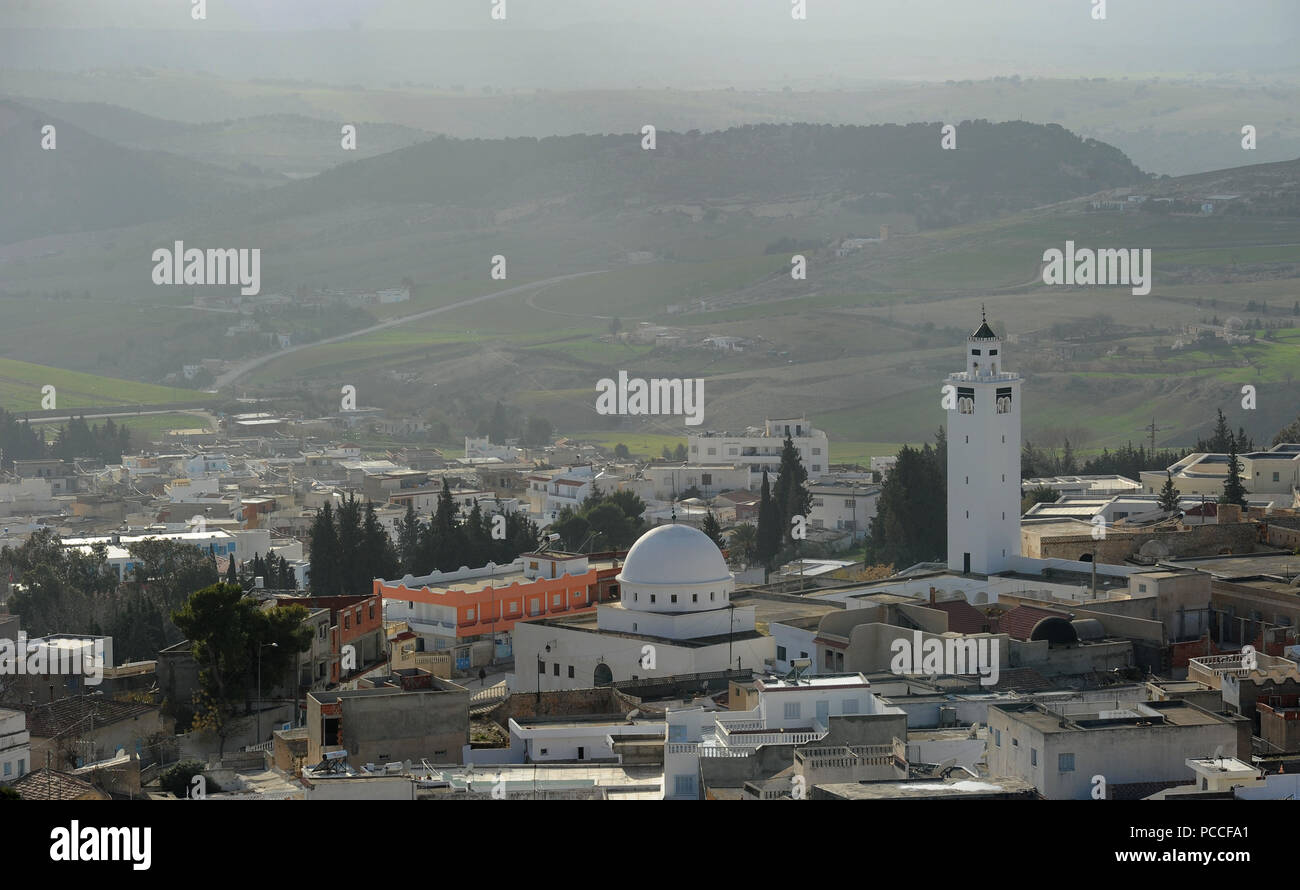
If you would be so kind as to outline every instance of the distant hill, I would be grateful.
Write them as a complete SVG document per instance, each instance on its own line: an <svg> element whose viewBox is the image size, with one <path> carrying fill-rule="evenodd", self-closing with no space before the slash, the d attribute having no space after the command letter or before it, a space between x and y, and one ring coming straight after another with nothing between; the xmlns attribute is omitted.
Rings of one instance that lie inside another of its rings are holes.
<svg viewBox="0 0 1300 890"><path fill-rule="evenodd" d="M164 151L209 164L226 167L250 176L263 176L263 185L279 184L286 176L297 178L316 174L341 162L383 154L431 138L430 132L400 125L350 120L358 129L355 151L344 151L340 145L342 123L295 114L268 114L214 122L190 123L163 119L111 104L96 102L64 102L51 99L17 99L24 104L51 113L90 133L124 147L150 151Z"/></svg>
<svg viewBox="0 0 1300 890"><path fill-rule="evenodd" d="M853 210L913 212L923 228L981 219L1150 179L1115 147L1081 138L1056 125L975 121L958 125L957 150L940 149L940 124L879 125L866 127L797 124L745 126L712 133L658 132L656 149L643 151L639 134L476 140L440 138L381 156L345 164L306 181L287 185L251 199L255 219L277 219L347 206L422 203L480 208L504 208L539 200L566 199L583 211L620 210L628 205L731 200L768 201L815 195L835 195L851 202Z"/></svg>
<svg viewBox="0 0 1300 890"><path fill-rule="evenodd" d="M91 231L173 217L200 209L216 201L245 191L230 172L161 152L145 152L124 148L59 119L13 102L0 101L0 202L7 212L0 214L0 244L55 234ZM46 123L56 127L56 149L41 149L41 130Z"/></svg>

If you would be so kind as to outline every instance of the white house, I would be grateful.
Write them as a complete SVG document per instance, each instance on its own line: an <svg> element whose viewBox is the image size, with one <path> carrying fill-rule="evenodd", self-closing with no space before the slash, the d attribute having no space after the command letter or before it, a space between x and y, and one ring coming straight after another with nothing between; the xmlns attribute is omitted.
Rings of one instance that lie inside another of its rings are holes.
<svg viewBox="0 0 1300 890"><path fill-rule="evenodd" d="M664 763L665 799L697 799L700 758L750 756L762 745L803 745L826 738L832 717L866 715L903 714L901 709L886 703L870 692L870 682L860 673L786 679L765 678L754 681L759 700L755 708L747 711L708 711L699 705L666 711L668 733Z"/></svg>
<svg viewBox="0 0 1300 890"><path fill-rule="evenodd" d="M834 485L810 485L808 489L810 497L808 522L812 527L851 531L855 541L864 538L869 531L876 512L876 504L880 494L880 486Z"/></svg>
<svg viewBox="0 0 1300 890"><path fill-rule="evenodd" d="M22 711L6 709L0 709L0 784L12 783L30 771L31 760L30 735L26 723L26 714Z"/></svg>
<svg viewBox="0 0 1300 890"><path fill-rule="evenodd" d="M742 434L710 432L688 436L688 459L692 464L737 463L747 464L755 473L760 473L765 469L774 476L779 468L785 438L789 436L799 452L802 463L812 481L829 472L829 445L826 433L812 427L806 418L766 420L763 428L749 428Z"/></svg>

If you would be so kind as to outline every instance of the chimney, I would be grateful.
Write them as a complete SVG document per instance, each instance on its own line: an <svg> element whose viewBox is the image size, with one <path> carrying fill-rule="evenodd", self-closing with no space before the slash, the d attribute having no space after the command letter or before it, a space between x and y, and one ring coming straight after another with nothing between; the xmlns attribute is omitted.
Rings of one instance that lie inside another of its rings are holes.
<svg viewBox="0 0 1300 890"><path fill-rule="evenodd" d="M929 589L929 602L932 606L936 601L936 589L933 585Z"/></svg>

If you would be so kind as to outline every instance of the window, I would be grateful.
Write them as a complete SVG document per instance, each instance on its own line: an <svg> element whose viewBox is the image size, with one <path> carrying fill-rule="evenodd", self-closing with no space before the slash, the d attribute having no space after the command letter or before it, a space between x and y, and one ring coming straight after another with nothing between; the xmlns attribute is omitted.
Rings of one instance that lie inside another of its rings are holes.
<svg viewBox="0 0 1300 890"><path fill-rule="evenodd" d="M369 605L368 616L368 620L373 621L375 618L375 605L372 601Z"/></svg>
<svg viewBox="0 0 1300 890"><path fill-rule="evenodd" d="M821 453L821 449L818 447L814 447L811 449L811 453L816 456L819 456Z"/></svg>
<svg viewBox="0 0 1300 890"><path fill-rule="evenodd" d="M855 506L854 498L845 498L843 504L843 506L851 508Z"/></svg>
<svg viewBox="0 0 1300 890"><path fill-rule="evenodd" d="M325 640L327 635L328 625L323 622L319 627L318 639Z"/></svg>
<svg viewBox="0 0 1300 890"><path fill-rule="evenodd" d="M693 592L692 597L692 602L697 604L698 600L698 594Z"/></svg>
<svg viewBox="0 0 1300 890"><path fill-rule="evenodd" d="M471 608L467 610L467 621L475 621L475 609Z"/></svg>
<svg viewBox="0 0 1300 890"><path fill-rule="evenodd" d="M999 350L995 349L991 349L990 351L989 349L989 356L994 356L998 355Z"/></svg>
<svg viewBox="0 0 1300 890"><path fill-rule="evenodd" d="M18 775L21 776L25 774L26 770L26 763L25 759L18 759Z"/></svg>
<svg viewBox="0 0 1300 890"><path fill-rule="evenodd" d="M674 775L674 796L679 797L696 797L696 777L692 775Z"/></svg>
<svg viewBox="0 0 1300 890"><path fill-rule="evenodd" d="M9 762L4 763L3 775L6 777L10 776L12 774L12 770L13 764Z"/></svg>
<svg viewBox="0 0 1300 890"><path fill-rule="evenodd" d="M543 755L547 755L548 753L548 749L546 748L541 748L540 750L540 754Z"/></svg>
<svg viewBox="0 0 1300 890"><path fill-rule="evenodd" d="M414 604L413 602L409 601L408 602L408 608L409 610L413 610Z"/></svg>
<svg viewBox="0 0 1300 890"><path fill-rule="evenodd" d="M560 674L560 667L557 661L556 663L553 663L553 675L558 677Z"/></svg>
<svg viewBox="0 0 1300 890"><path fill-rule="evenodd" d="M834 670L834 663L833 652L828 649L825 653L825 668Z"/></svg>
<svg viewBox="0 0 1300 890"><path fill-rule="evenodd" d="M1038 762L1037 749L1031 747L1031 766L1037 766Z"/></svg>
<svg viewBox="0 0 1300 890"><path fill-rule="evenodd" d="M712 477L711 473L701 473L701 485L708 486L712 485Z"/></svg>
<svg viewBox="0 0 1300 890"><path fill-rule="evenodd" d="M710 594L710 601L714 601L715 599L715 592L711 591Z"/></svg>
<svg viewBox="0 0 1300 890"><path fill-rule="evenodd" d="M785 719L799 719L801 715L800 712L800 702L785 702L783 712Z"/></svg>
<svg viewBox="0 0 1300 890"><path fill-rule="evenodd" d="M1018 740L1013 737L1012 742L1012 746L1014 747L1018 747Z"/></svg>
<svg viewBox="0 0 1300 890"><path fill-rule="evenodd" d="M538 671L539 675L545 673L545 662L539 659L538 664Z"/></svg>
<svg viewBox="0 0 1300 890"><path fill-rule="evenodd" d="M676 594L671 594L671 603L677 603L678 598Z"/></svg>
<svg viewBox="0 0 1300 890"><path fill-rule="evenodd" d="M1075 770L1074 753L1062 753L1058 755L1058 772L1071 772Z"/></svg>
<svg viewBox="0 0 1300 890"><path fill-rule="evenodd" d="M1006 479L1006 478L1005 474L1002 474L1001 477L1001 481L1005 483Z"/></svg>
<svg viewBox="0 0 1300 890"><path fill-rule="evenodd" d="M349 614L344 616L344 629L350 629L351 625L351 615Z"/></svg>
<svg viewBox="0 0 1300 890"><path fill-rule="evenodd" d="M1272 475L1272 481L1274 482L1278 482L1279 480L1279 473L1275 471Z"/></svg>
<svg viewBox="0 0 1300 890"><path fill-rule="evenodd" d="M670 725L668 728L668 742L687 742L687 727L684 725Z"/></svg>
<svg viewBox="0 0 1300 890"><path fill-rule="evenodd" d="M979 356L982 354L981 350L977 349L972 349L971 354L973 356Z"/></svg>
<svg viewBox="0 0 1300 890"><path fill-rule="evenodd" d="M571 664L568 668L568 678L572 679L575 675L574 668Z"/></svg>
<svg viewBox="0 0 1300 890"><path fill-rule="evenodd" d="M843 714L855 714L859 713L859 700L856 698L847 698L842 701L841 710Z"/></svg>
<svg viewBox="0 0 1300 890"><path fill-rule="evenodd" d="M969 485L969 476L965 476L964 478L965 480L965 484L968 485Z"/></svg>
<svg viewBox="0 0 1300 890"><path fill-rule="evenodd" d="M776 659L779 661L785 661L787 652L786 648L783 646L776 646Z"/></svg>
<svg viewBox="0 0 1300 890"><path fill-rule="evenodd" d="M994 734L995 746L1001 747L1001 734L1000 729L995 729Z"/></svg>
<svg viewBox="0 0 1300 890"><path fill-rule="evenodd" d="M650 601L653 605L656 601L656 594L651 593L650 597Z"/></svg>
<svg viewBox="0 0 1300 890"><path fill-rule="evenodd" d="M1139 592L1147 592L1147 585L1144 583L1139 583L1138 588Z"/></svg>

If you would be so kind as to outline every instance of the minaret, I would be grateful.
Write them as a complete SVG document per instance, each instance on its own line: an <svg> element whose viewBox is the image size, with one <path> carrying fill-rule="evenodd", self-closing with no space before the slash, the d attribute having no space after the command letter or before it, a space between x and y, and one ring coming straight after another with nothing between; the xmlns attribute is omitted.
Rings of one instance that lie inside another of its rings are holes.
<svg viewBox="0 0 1300 890"><path fill-rule="evenodd" d="M947 409L947 453L948 565L952 571L991 574L1009 569L1009 559L1021 554L1020 521L1020 375L1005 370L1002 342L983 317L981 326L967 338L965 371L950 374L945 381L955 392L945 391Z"/></svg>

